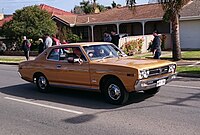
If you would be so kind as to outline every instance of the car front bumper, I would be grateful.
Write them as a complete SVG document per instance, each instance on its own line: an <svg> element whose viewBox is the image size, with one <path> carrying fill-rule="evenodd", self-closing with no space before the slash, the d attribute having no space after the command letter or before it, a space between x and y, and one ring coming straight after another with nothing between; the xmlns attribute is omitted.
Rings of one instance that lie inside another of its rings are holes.
<svg viewBox="0 0 200 135"><path fill-rule="evenodd" d="M172 73L174 74L171 74L167 76L162 76L164 77L150 79L140 80L137 81L135 87L135 91L142 91L147 90L158 87L162 86L175 79L177 75L177 73Z"/></svg>

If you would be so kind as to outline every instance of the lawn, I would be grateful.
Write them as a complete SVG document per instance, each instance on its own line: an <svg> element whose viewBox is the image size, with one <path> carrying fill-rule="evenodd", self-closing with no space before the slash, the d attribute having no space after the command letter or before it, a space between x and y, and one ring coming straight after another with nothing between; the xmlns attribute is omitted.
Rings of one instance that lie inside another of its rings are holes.
<svg viewBox="0 0 200 135"><path fill-rule="evenodd" d="M183 51L181 52L182 56L182 59L200 59L200 51ZM170 51L162 51L161 59L172 59L172 52ZM152 54L153 53L145 53L141 54L136 54L132 57L137 58L149 58L153 57Z"/></svg>
<svg viewBox="0 0 200 135"><path fill-rule="evenodd" d="M200 51L183 51L181 52L182 56L182 59L200 59ZM165 55L161 55L161 58L165 58L169 59L172 58L172 54L168 52L169 53Z"/></svg>
<svg viewBox="0 0 200 135"><path fill-rule="evenodd" d="M24 58L6 58L2 57L1 59L0 57L0 62L20 62L24 60Z"/></svg>
<svg viewBox="0 0 200 135"><path fill-rule="evenodd" d="M183 51L182 54L182 58L188 58L186 59L195 58L200 58L200 51Z"/></svg>
<svg viewBox="0 0 200 135"><path fill-rule="evenodd" d="M196 67L186 66L183 67L182 65L181 67L177 67L177 72L182 73L187 73L196 74L200 74L200 67Z"/></svg>
<svg viewBox="0 0 200 135"><path fill-rule="evenodd" d="M137 54L132 57L136 58L145 58L152 57L152 54L146 53L144 54Z"/></svg>

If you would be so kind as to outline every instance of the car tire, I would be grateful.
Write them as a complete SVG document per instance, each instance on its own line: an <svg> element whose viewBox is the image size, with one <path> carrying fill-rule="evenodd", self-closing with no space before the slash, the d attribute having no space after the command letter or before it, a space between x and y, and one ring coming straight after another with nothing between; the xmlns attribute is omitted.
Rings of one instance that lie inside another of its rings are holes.
<svg viewBox="0 0 200 135"><path fill-rule="evenodd" d="M112 104L118 105L125 104L128 100L129 94L126 90L124 86L121 81L117 80L119 79L110 78L112 79L108 79L106 80L104 85L101 90L107 102L111 103Z"/></svg>
<svg viewBox="0 0 200 135"><path fill-rule="evenodd" d="M157 87L155 88L154 88L147 90L144 91L145 94L154 95L159 92L160 88L161 87Z"/></svg>
<svg viewBox="0 0 200 135"><path fill-rule="evenodd" d="M45 93L49 92L49 83L47 79L44 75L41 74L37 76L36 79L36 84L40 92Z"/></svg>

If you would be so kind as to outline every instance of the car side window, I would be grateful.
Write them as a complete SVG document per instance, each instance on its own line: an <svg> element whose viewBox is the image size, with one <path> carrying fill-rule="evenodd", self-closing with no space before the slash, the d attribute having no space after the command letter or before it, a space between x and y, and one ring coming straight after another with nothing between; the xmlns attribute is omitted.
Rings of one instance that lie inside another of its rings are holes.
<svg viewBox="0 0 200 135"><path fill-rule="evenodd" d="M87 61L85 57L79 47L64 47L66 48L62 48L60 51L60 56L59 57L60 61L67 61L68 58L73 57L74 59L78 59L79 58L83 60L83 61Z"/></svg>
<svg viewBox="0 0 200 135"><path fill-rule="evenodd" d="M52 50L49 55L47 59L50 60L54 60L58 61L59 59L59 55L60 49L52 49Z"/></svg>

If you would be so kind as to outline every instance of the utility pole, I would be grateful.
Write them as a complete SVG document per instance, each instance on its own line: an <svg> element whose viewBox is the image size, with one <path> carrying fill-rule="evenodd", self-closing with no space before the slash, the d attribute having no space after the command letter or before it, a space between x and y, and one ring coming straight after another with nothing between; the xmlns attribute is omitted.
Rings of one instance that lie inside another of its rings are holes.
<svg viewBox="0 0 200 135"><path fill-rule="evenodd" d="M2 8L2 15L4 12L4 8Z"/></svg>

